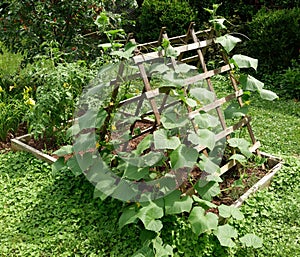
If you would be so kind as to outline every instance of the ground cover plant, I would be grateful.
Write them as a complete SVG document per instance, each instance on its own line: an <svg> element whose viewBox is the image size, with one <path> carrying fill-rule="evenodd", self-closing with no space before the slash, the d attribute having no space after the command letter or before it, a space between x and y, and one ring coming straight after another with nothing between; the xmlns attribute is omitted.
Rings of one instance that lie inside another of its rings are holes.
<svg viewBox="0 0 300 257"><path fill-rule="evenodd" d="M75 177L70 173L53 174L50 165L38 160L26 153L11 153L0 154L0 185L1 189L0 230L1 239L0 256L77 256L117 256L129 256L141 246L138 229L135 225L118 230L117 223L121 206L113 201L108 200L101 203L97 200L92 200L93 188L83 177ZM241 210L246 217L244 221L235 224L241 233L248 232L255 233L263 239L263 247L257 250L240 248L233 249L232 256L291 256L298 254L297 242L299 234L299 227L298 218L300 198L299 193L299 173L300 167L299 158L294 157L288 158L287 155L297 155L299 151L298 144L293 143L300 139L290 133L284 134L286 127L296 131L300 124L299 117L296 112L300 110L299 103L279 99L276 103L268 101L268 108L258 102L253 103L254 111L251 116L257 121L253 124L255 132L263 143L263 150L272 153L282 154L286 163L274 178L270 188L257 193L242 206ZM167 219L163 221L168 228L162 236L164 241L178 248L178 252L186 252L180 256L196 256L200 250L204 256L210 256L214 252L221 256L229 256L228 251L219 247L213 235L208 235L202 238L195 237L190 231L189 225L180 218L178 219ZM272 116L280 116L275 127ZM279 134L283 135L282 139L277 138ZM285 108L288 103L289 108Z"/></svg>

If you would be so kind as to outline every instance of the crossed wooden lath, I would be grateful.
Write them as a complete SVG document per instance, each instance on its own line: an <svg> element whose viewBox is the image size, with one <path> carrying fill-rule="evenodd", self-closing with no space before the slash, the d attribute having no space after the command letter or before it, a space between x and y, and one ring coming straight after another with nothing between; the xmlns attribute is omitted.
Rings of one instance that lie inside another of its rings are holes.
<svg viewBox="0 0 300 257"><path fill-rule="evenodd" d="M121 101L118 106L124 106L134 103L136 107L134 114L135 116L139 115L141 107L144 101L148 100L152 109L140 116L140 121L147 122L152 125L141 131L138 135L133 135L134 124L129 128L132 135L132 139L145 135L147 133L151 133L161 126L161 114L164 109L173 107L181 101L175 101L171 103L167 103L167 99L170 91L164 88L165 97L159 105L155 98L160 94L160 88L152 88L151 83L146 71L145 64L160 59L164 56L164 50L152 50L159 47L164 39L168 40L173 48L178 54L177 58L171 57L168 64L171 67L175 68L178 62L185 63L196 63L197 67L201 69L202 72L184 79L182 87L187 95L189 85L205 80L207 85L208 90L214 93L214 87L211 79L214 75L227 73L233 89L233 93L221 98L215 97L214 101L195 110L187 105L187 114L195 132L197 131L192 119L201 111L207 112L215 110L219 121L221 125L222 130L216 134L216 141L226 138L229 138L231 133L244 127L246 127L252 142L252 144L249 150L260 156L259 148L261 144L255 138L250 123L251 117L247 116L242 117L235 125L228 126L221 110L221 106L229 101L236 100L241 108L244 105L242 100L243 90L238 88L237 83L233 75L232 66L214 41L214 32L210 30L199 31L195 32L195 24L191 23L186 34L179 36L168 38L165 27L161 29L160 35L157 41L137 45L134 56L131 61L138 67L138 72L129 76L126 73L126 79L141 78L143 83L143 91L140 95ZM204 57L207 50L214 47L217 48L224 61L224 65L215 69L208 70ZM115 101L119 92L119 85L124 79L124 64L120 63L117 79L112 80L110 85L114 86L111 101ZM237 164L235 160L231 160L221 167L221 175ZM199 145L195 147L200 152L207 154L207 149L203 146ZM155 117L153 123L149 122L150 114ZM129 143L124 143L123 150L125 150ZM133 114L126 113L129 116Z"/></svg>

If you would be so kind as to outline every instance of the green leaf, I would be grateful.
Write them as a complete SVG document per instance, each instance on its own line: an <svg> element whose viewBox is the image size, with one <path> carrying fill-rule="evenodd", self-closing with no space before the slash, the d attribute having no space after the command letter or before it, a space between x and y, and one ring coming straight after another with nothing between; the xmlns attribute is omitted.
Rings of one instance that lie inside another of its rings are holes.
<svg viewBox="0 0 300 257"><path fill-rule="evenodd" d="M175 190L175 191L168 195L164 198L165 202L165 213L166 215L170 215L177 214L185 212L190 212L193 202L192 198L189 196L185 196L181 197L181 191L177 190Z"/></svg>
<svg viewBox="0 0 300 257"><path fill-rule="evenodd" d="M195 97L195 98L203 104L205 105L213 102L215 98L216 97L214 93L204 88L200 88L199 87L195 88L192 88L190 91L191 96Z"/></svg>
<svg viewBox="0 0 300 257"><path fill-rule="evenodd" d="M204 200L211 201L213 197L219 194L220 194L220 188L218 183L213 181L207 181L199 180L197 184L195 185L195 189L196 189L198 193Z"/></svg>
<svg viewBox="0 0 300 257"><path fill-rule="evenodd" d="M259 92L261 98L267 100L272 101L278 98L278 95L275 93L269 90L261 89Z"/></svg>
<svg viewBox="0 0 300 257"><path fill-rule="evenodd" d="M176 149L181 143L178 137L172 136L173 137L168 137L168 131L161 129L159 130L158 130L153 133L154 137L154 143L155 149Z"/></svg>
<svg viewBox="0 0 300 257"><path fill-rule="evenodd" d="M175 68L175 72L178 73L186 73L190 71L191 70L197 70L197 67L190 65L189 65L185 63L180 63L176 65Z"/></svg>
<svg viewBox="0 0 300 257"><path fill-rule="evenodd" d="M207 129L199 129L197 134L193 132L188 135L188 139L191 143L209 148L212 151L215 145L215 134L209 130Z"/></svg>
<svg viewBox="0 0 300 257"><path fill-rule="evenodd" d="M77 176L81 175L83 171L79 165L77 161L76 156L71 157L69 160L68 158L67 165L75 176Z"/></svg>
<svg viewBox="0 0 300 257"><path fill-rule="evenodd" d="M201 161L199 163L199 167L201 170L206 172L210 174L218 173L220 169L220 167L208 157L203 154L201 156Z"/></svg>
<svg viewBox="0 0 300 257"><path fill-rule="evenodd" d="M237 237L237 231L231 226L227 224L218 227L216 231L214 231L214 233L218 239L221 245L227 247L234 247L235 245L234 241L231 239Z"/></svg>
<svg viewBox="0 0 300 257"><path fill-rule="evenodd" d="M142 221L146 229L153 231L158 232L162 229L163 225L161 221L156 219L163 217L163 208L159 207L159 206L152 202L151 202L146 206L141 208L138 213L137 217Z"/></svg>
<svg viewBox="0 0 300 257"><path fill-rule="evenodd" d="M158 235L156 238L152 240L153 246L153 247L155 250L155 256L164 257L174 256L173 255L173 249L170 245L166 244L165 243L164 245L162 240Z"/></svg>
<svg viewBox="0 0 300 257"><path fill-rule="evenodd" d="M244 237L239 238L240 242L244 244L247 247L259 248L263 246L263 244L261 243L263 243L262 239L254 234L247 234L243 236Z"/></svg>
<svg viewBox="0 0 300 257"><path fill-rule="evenodd" d="M78 123L81 130L91 128L99 128L103 125L105 120L107 116L107 112L103 109L98 110L96 109L88 109L85 114L84 114L78 118Z"/></svg>
<svg viewBox="0 0 300 257"><path fill-rule="evenodd" d="M258 80L252 76L250 75L241 75L239 81L242 86L243 86L243 90L247 90L255 92L256 91L261 91L263 89L264 83Z"/></svg>
<svg viewBox="0 0 300 257"><path fill-rule="evenodd" d="M197 102L191 98L187 98L186 97L185 102L188 106L192 107L192 108L197 106Z"/></svg>
<svg viewBox="0 0 300 257"><path fill-rule="evenodd" d="M158 72L161 74L165 73L166 71L170 71L170 69L166 64L162 63L155 63L151 65L149 71L149 73Z"/></svg>
<svg viewBox="0 0 300 257"><path fill-rule="evenodd" d="M170 154L170 158L172 169L177 169L185 167L191 168L194 167L198 157L198 152L194 148L190 148L182 144L179 147Z"/></svg>
<svg viewBox="0 0 300 257"><path fill-rule="evenodd" d="M199 128L204 129L213 128L217 127L220 123L219 119L216 117L207 113L200 113L194 117L195 124L196 123L199 127Z"/></svg>
<svg viewBox="0 0 300 257"><path fill-rule="evenodd" d="M244 55L238 54L236 56L235 54L232 58L238 66L240 68L252 68L256 70L257 70L258 62L258 60Z"/></svg>
<svg viewBox="0 0 300 257"><path fill-rule="evenodd" d="M57 159L52 165L52 172L55 173L61 170L62 168L66 167L65 161L64 157L61 157Z"/></svg>
<svg viewBox="0 0 300 257"><path fill-rule="evenodd" d="M169 112L167 112L162 114L161 121L164 127L164 128L169 129L177 128L178 127L182 127L186 125L189 121L187 117L183 115L179 115L179 114L173 111Z"/></svg>
<svg viewBox="0 0 300 257"><path fill-rule="evenodd" d="M219 213L220 216L224 218L228 218L232 216L234 218L238 220L242 220L244 217L244 216L238 209L238 208L232 206L228 206L223 204L218 207Z"/></svg>
<svg viewBox="0 0 300 257"><path fill-rule="evenodd" d="M204 200L195 195L192 195L193 200L199 204L200 206L206 210L210 208L215 208L218 206L214 204L209 201Z"/></svg>
<svg viewBox="0 0 300 257"><path fill-rule="evenodd" d="M245 104L242 108L238 103L234 102L235 103L231 103L224 111L225 119L231 119L235 118L244 117L248 112L248 106L246 105Z"/></svg>
<svg viewBox="0 0 300 257"><path fill-rule="evenodd" d="M239 162L239 163L243 163L247 162L247 160L244 155L238 154L234 154L228 159L231 160L235 160Z"/></svg>
<svg viewBox="0 0 300 257"><path fill-rule="evenodd" d="M137 219L138 219L137 216L136 206L135 205L131 205L129 206L123 210L121 216L120 216L118 224L119 224L119 228L121 228L128 224L132 223L136 223Z"/></svg>
<svg viewBox="0 0 300 257"><path fill-rule="evenodd" d="M215 214L210 212L206 214L205 215L205 210L201 207L194 207L191 212L189 216L188 220L191 224L192 228L192 231L198 236L203 233L207 231L217 229L218 221L218 216Z"/></svg>
<svg viewBox="0 0 300 257"><path fill-rule="evenodd" d="M164 156L163 153L159 152L150 152L145 155L140 157L144 162L146 167L151 167L157 164L162 160Z"/></svg>
<svg viewBox="0 0 300 257"><path fill-rule="evenodd" d="M139 168L135 166L131 165L127 163L125 164L125 168L123 176L125 178L127 178L131 180L139 180L144 178L149 175L149 169L148 167L144 168Z"/></svg>
<svg viewBox="0 0 300 257"><path fill-rule="evenodd" d="M73 152L73 146L71 145L65 145L67 146L63 146L58 150L54 152L53 153L53 154L58 156L61 157L66 156L64 155L72 154Z"/></svg>
<svg viewBox="0 0 300 257"><path fill-rule="evenodd" d="M250 143L246 140L243 138L231 138L227 140L229 144L231 147L235 147L239 149L243 155L245 155L248 159L252 154L249 150ZM239 158L238 156L235 157Z"/></svg>
<svg viewBox="0 0 300 257"><path fill-rule="evenodd" d="M230 53L231 51L239 41L240 42L242 41L238 38L227 34L228 35L226 35L216 38L215 42L221 44L223 46L227 53Z"/></svg>
<svg viewBox="0 0 300 257"><path fill-rule="evenodd" d="M150 134L148 135L144 138L143 139L138 145L136 149L136 150L133 151L134 154L138 155L142 154L145 150L149 149L153 141L153 136L154 135Z"/></svg>

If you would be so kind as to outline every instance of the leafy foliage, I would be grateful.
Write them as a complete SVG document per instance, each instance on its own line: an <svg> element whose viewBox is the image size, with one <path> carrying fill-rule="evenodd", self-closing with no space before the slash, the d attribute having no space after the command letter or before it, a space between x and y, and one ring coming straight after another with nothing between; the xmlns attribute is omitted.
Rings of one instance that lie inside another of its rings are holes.
<svg viewBox="0 0 300 257"><path fill-rule="evenodd" d="M292 9L288 9L269 11L263 9L253 17L253 20L247 24L246 30L250 40L246 43L246 47L248 54L260 60L258 71L262 73L271 73L282 68L286 68L291 64L291 60L298 58L300 37L299 30L300 8L294 8ZM274 55L275 51L277 55Z"/></svg>
<svg viewBox="0 0 300 257"><path fill-rule="evenodd" d="M185 34L187 28L190 22L196 20L196 12L192 9L187 1L168 1L148 0L144 0L141 10L141 14L138 19L138 27L141 28L137 35L139 41L144 42L157 38L162 27L166 26L169 36L173 36L178 35Z"/></svg>

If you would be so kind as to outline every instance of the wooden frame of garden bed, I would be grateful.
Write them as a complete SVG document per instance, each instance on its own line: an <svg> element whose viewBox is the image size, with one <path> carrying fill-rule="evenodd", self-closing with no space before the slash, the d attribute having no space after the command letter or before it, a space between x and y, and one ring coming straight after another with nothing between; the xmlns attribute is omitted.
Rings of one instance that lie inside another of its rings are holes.
<svg viewBox="0 0 300 257"><path fill-rule="evenodd" d="M261 151L261 156L267 159L268 166L272 168L267 172L265 176L258 181L232 204L232 206L239 208L250 196L259 190L269 186L273 177L281 168L283 163L281 159L277 157ZM31 137L30 133L22 136L15 138L11 140L11 146L14 151L24 151L28 152L32 154L39 159L43 160L52 165L57 159L50 155L44 153L30 146L26 143ZM234 166L236 161L232 160L229 165L228 169ZM224 170L221 169L221 174L225 173ZM248 150L253 151L251 148Z"/></svg>

